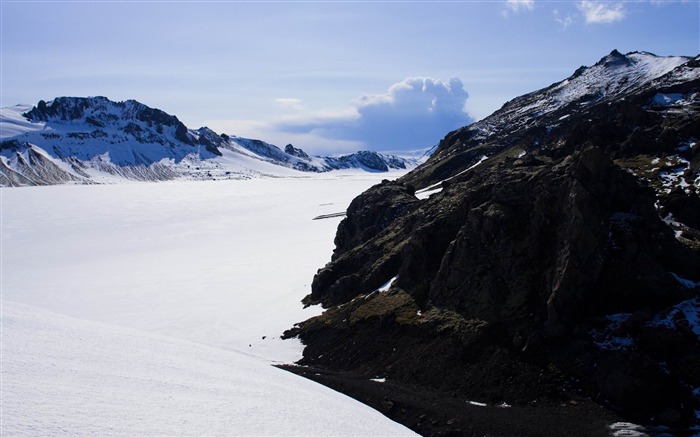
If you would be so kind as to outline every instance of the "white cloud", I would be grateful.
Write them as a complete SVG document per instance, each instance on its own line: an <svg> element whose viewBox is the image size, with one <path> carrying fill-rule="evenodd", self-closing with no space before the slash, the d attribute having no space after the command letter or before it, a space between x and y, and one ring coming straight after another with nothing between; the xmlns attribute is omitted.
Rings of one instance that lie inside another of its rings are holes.
<svg viewBox="0 0 700 437"><path fill-rule="evenodd" d="M534 9L534 5L535 1L533 0L507 0L506 3L507 8L516 13L523 11L531 11Z"/></svg>
<svg viewBox="0 0 700 437"><path fill-rule="evenodd" d="M618 3L612 4L588 0L581 0L577 6L584 14L586 23L595 24L600 24L611 23L625 19L625 12L623 3Z"/></svg>
<svg viewBox="0 0 700 437"><path fill-rule="evenodd" d="M351 102L351 110L322 114L313 114L305 118L288 119L273 124L272 129L294 136L304 138L308 141L313 137L317 145L325 140L329 143L336 144L340 143L370 150L404 150L428 147L436 144L450 131L463 126L473 121L464 110L468 95L459 79L453 78L446 82L428 77L415 77L406 79L391 86L385 94L366 94Z"/></svg>
<svg viewBox="0 0 700 437"><path fill-rule="evenodd" d="M553 13L555 21L564 29L568 28L573 22L573 19L571 15L567 14L566 16L562 17L559 13L557 9L553 9Z"/></svg>
<svg viewBox="0 0 700 437"><path fill-rule="evenodd" d="M296 98L278 98L274 100L276 104L282 107L296 110L300 110L304 109L303 100Z"/></svg>

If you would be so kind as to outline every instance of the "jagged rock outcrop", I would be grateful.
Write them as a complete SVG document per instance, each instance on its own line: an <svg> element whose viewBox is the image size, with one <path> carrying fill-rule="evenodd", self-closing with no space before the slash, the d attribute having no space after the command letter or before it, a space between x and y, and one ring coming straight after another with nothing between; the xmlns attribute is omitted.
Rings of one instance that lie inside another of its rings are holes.
<svg viewBox="0 0 700 437"><path fill-rule="evenodd" d="M405 169L410 163L410 161L400 157L392 155L386 155L371 151L360 151L355 153L338 157L324 157L324 165L331 169L339 169L360 168L368 171L377 172L385 172L391 169Z"/></svg>
<svg viewBox="0 0 700 437"><path fill-rule="evenodd" d="M322 303L327 312L300 324L285 335L298 335L306 346L301 364L382 376L409 384L421 384L449 395L466 395L492 402L565 402L582 396L593 399L634 420L684 427L696 420L695 410L700 410L698 365L700 361L700 241L697 237L699 176L697 162L700 133L700 73L698 58L662 58L646 53L621 54L615 51L590 68L582 67L566 80L514 100L488 118L447 135L433 156L423 165L397 181L373 187L354 200L338 230L332 261L318 272L305 303Z"/></svg>
<svg viewBox="0 0 700 437"><path fill-rule="evenodd" d="M287 144L284 150L287 154L301 158L307 159L310 158L308 154L301 149L295 147L291 144Z"/></svg>

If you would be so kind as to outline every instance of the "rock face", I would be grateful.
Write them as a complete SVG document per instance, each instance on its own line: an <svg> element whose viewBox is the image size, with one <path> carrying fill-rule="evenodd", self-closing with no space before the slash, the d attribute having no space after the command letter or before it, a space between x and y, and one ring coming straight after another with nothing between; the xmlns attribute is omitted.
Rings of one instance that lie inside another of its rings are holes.
<svg viewBox="0 0 700 437"><path fill-rule="evenodd" d="M287 144L287 145L284 150L287 154L301 158L309 159L309 155L301 149L295 147L291 144Z"/></svg>
<svg viewBox="0 0 700 437"><path fill-rule="evenodd" d="M583 67L567 80L514 100L488 118L447 135L426 163L399 180L373 187L353 201L338 229L332 261L317 273L305 304L321 303L327 312L295 326L286 336L298 335L306 345L302 364L367 374L441 390L446 395L463 394L494 403L564 402L581 397L593 399L633 420L684 427L696 420L700 389L700 243L698 232L700 173L697 141L700 136L700 58L664 58L646 53L621 54L615 51L590 68Z"/></svg>

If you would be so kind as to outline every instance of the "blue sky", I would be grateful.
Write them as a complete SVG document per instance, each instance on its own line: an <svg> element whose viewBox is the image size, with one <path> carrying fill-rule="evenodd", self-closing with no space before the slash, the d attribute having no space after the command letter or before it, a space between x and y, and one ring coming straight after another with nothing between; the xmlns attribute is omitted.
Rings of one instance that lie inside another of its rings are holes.
<svg viewBox="0 0 700 437"><path fill-rule="evenodd" d="M266 1L169 2L159 1L1 1L2 17L2 107L57 97L102 95L114 100L134 99L177 116L190 128L206 125L219 132L262 139L283 146L289 142L312 153L331 153L362 149L390 150L426 147L437 142L450 130L486 116L508 100L565 78L581 65L591 65L615 48L624 53L637 50L664 55L697 55L700 51L700 4L696 1L494 1L308 1L298 2Z"/></svg>

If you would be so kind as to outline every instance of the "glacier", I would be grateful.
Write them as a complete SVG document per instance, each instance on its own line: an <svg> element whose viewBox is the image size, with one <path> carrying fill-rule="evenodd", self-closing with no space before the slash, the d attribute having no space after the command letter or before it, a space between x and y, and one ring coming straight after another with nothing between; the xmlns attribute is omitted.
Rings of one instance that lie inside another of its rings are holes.
<svg viewBox="0 0 700 437"><path fill-rule="evenodd" d="M2 410L1 435L262 435L415 435L370 408L319 385L271 366L276 363L289 363L301 357L302 344L295 340L280 340L279 335L297 320L319 313L317 308L303 309L300 299L308 292L315 269L331 256L333 233L350 199L388 175L357 170L345 170L299 178L258 178L234 181L135 183L104 185L63 185L2 189ZM329 219L313 220L315 216L333 214Z"/></svg>

